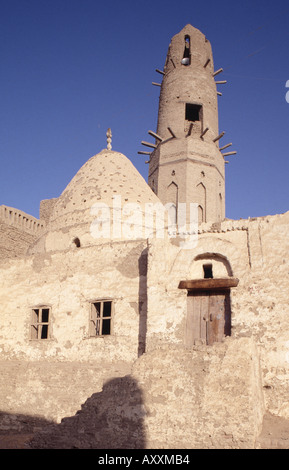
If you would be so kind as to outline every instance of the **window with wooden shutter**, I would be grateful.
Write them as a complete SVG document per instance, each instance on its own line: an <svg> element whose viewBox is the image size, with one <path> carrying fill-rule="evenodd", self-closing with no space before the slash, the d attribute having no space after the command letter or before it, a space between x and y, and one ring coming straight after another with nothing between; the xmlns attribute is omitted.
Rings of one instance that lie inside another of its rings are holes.
<svg viewBox="0 0 289 470"><path fill-rule="evenodd" d="M113 307L113 301L109 300L100 300L91 303L90 312L90 319L89 332L90 336L104 336L112 334L112 329Z"/></svg>
<svg viewBox="0 0 289 470"><path fill-rule="evenodd" d="M38 340L49 339L50 335L51 319L51 308L46 306L34 308L33 307L31 317L31 329L30 338L33 340Z"/></svg>

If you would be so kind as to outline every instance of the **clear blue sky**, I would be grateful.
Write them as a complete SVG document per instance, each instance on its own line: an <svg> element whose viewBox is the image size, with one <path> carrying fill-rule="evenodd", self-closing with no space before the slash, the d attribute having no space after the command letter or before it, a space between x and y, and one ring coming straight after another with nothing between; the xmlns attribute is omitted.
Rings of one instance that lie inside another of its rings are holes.
<svg viewBox="0 0 289 470"><path fill-rule="evenodd" d="M159 89L151 84L161 78L154 70L163 67L170 39L188 23L201 30L211 42L214 56L215 69L223 67L222 79L226 79L228 84L218 86L223 95L219 100L219 129L226 132L221 144L233 142L232 150L237 150L237 155L227 158L231 161L226 167L226 216L235 219L282 213L289 210L289 103L285 101L286 90L285 85L289 77L289 0L266 1L262 0L227 1L159 0L102 2L95 0L0 0L0 87L1 91L0 122L0 203L14 207L38 217L40 200L59 196L79 168L91 157L106 147L106 129L111 126L113 135L112 148L125 154L147 180L148 166L137 152L144 149L140 142L150 139L146 131L156 129Z"/></svg>

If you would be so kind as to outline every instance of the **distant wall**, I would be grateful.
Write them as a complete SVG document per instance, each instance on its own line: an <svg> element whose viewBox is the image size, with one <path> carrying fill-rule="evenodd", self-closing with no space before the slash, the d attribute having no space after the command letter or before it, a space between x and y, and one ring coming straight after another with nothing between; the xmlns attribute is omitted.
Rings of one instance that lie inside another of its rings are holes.
<svg viewBox="0 0 289 470"><path fill-rule="evenodd" d="M34 243L43 231L45 226L45 223L21 211L1 204L0 209L0 259L11 258L17 257L25 254L29 246Z"/></svg>
<svg viewBox="0 0 289 470"><path fill-rule="evenodd" d="M45 225L43 221L41 221L34 217L29 215L22 211L4 205L0 205L0 220L1 222L19 229L21 231L37 235L41 233Z"/></svg>
<svg viewBox="0 0 289 470"><path fill-rule="evenodd" d="M49 221L49 219L52 212L54 206L57 200L57 198L54 198L50 199L42 200L40 203L40 217L41 221L45 221L46 225Z"/></svg>

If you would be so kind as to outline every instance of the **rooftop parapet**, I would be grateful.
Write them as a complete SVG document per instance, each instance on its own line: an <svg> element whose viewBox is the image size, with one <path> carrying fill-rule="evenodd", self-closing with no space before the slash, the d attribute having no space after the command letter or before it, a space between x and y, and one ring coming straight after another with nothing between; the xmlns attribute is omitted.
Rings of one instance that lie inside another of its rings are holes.
<svg viewBox="0 0 289 470"><path fill-rule="evenodd" d="M19 210L5 205L0 205L0 222L1 222L14 227L24 232L37 235L41 233L45 227L45 223L34 217L25 213L25 212Z"/></svg>

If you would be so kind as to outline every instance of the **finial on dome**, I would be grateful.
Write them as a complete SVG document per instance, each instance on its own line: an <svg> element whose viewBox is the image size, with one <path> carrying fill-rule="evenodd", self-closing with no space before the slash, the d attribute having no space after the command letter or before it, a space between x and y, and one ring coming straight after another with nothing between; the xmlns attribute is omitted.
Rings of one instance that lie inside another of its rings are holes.
<svg viewBox="0 0 289 470"><path fill-rule="evenodd" d="M111 150L112 146L111 145L112 137L112 133L110 127L107 131L106 135L107 137L107 149L110 150Z"/></svg>

